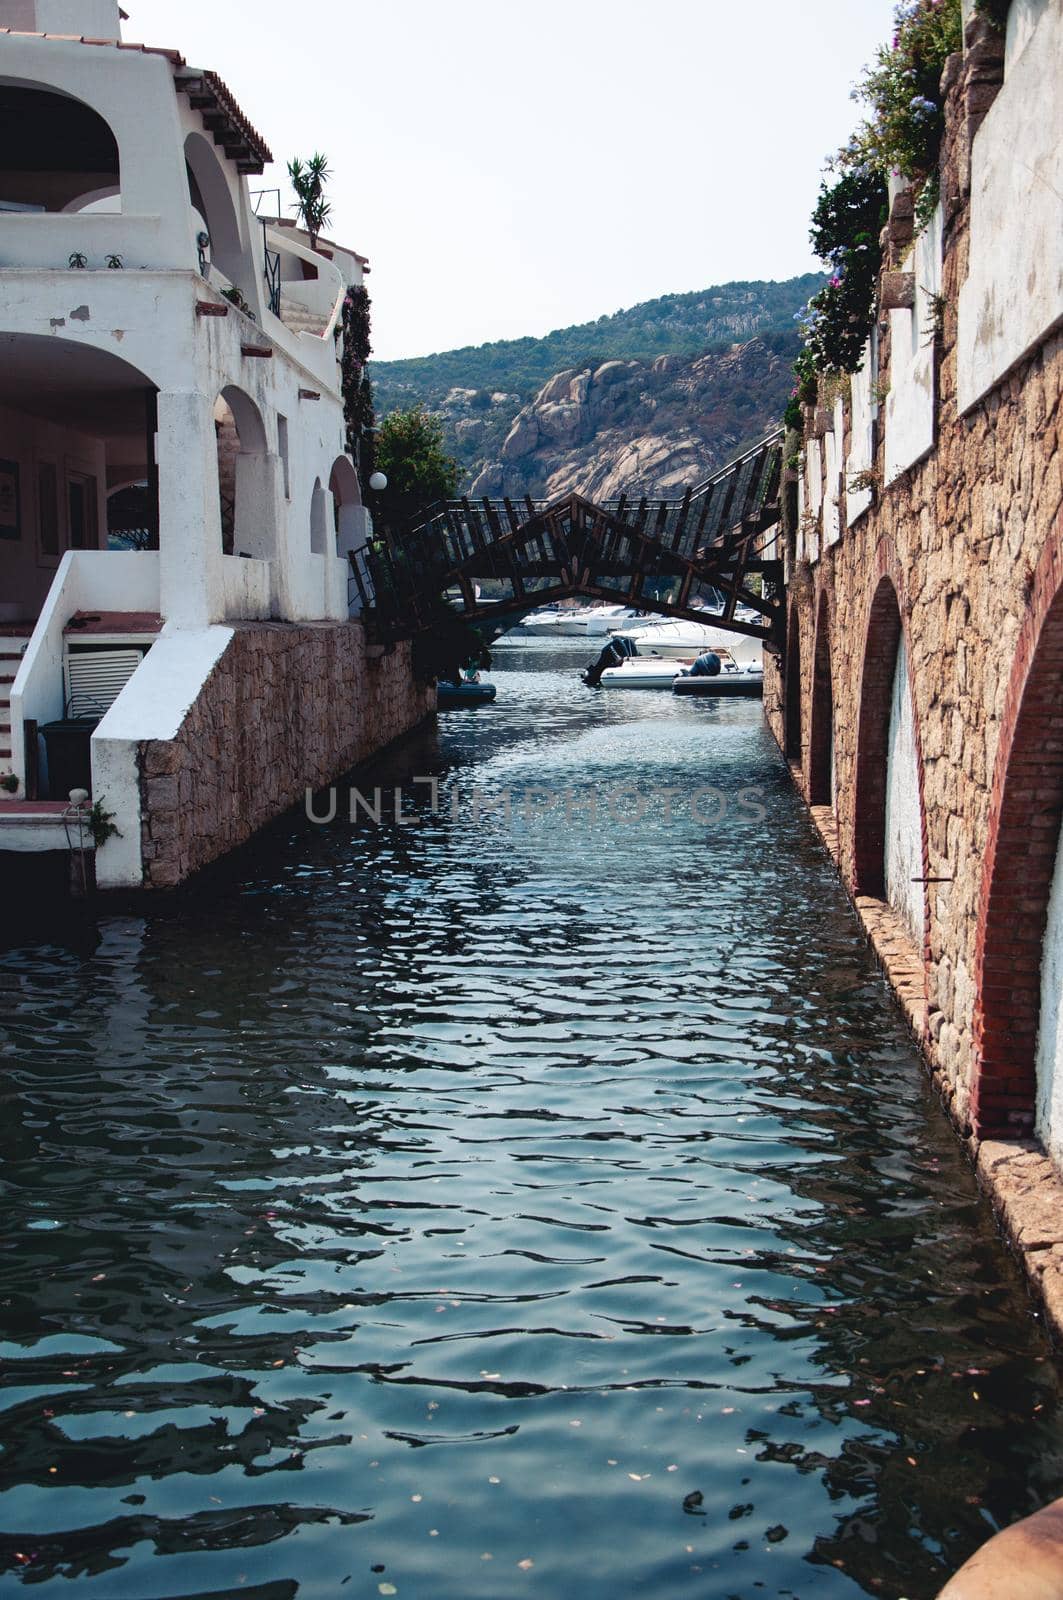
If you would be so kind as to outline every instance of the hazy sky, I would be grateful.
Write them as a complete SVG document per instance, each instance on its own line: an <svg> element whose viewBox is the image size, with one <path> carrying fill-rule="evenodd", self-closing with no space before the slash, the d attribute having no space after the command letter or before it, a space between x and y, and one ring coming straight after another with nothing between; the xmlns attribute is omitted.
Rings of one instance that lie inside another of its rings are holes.
<svg viewBox="0 0 1063 1600"><path fill-rule="evenodd" d="M384 359L548 331L667 293L740 278L783 278L814 268L806 234L824 157L845 140L859 113L848 94L862 67L893 30L890 0L448 0L258 0L255 5L209 0L126 0L125 39L175 46L195 65L210 67L223 77L277 158L258 184L284 184L286 159L321 149L331 160L332 235L370 257L375 355Z"/></svg>

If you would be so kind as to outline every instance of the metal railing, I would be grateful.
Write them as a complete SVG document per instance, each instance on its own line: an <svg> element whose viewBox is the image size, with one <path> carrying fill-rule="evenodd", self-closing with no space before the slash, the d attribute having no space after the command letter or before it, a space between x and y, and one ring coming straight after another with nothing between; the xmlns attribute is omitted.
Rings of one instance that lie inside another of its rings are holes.
<svg viewBox="0 0 1063 1600"><path fill-rule="evenodd" d="M279 253L270 249L267 237L267 229L271 221L281 219L281 191L278 187L250 191L254 211L262 226L264 266L263 275L267 293L268 306L273 315L280 317L281 297L281 263ZM260 209L263 198L268 195L276 196L275 217L261 216Z"/></svg>
<svg viewBox="0 0 1063 1600"><path fill-rule="evenodd" d="M596 503L574 494L557 500L461 499L437 503L414 525L361 553L365 571L353 575L364 609L413 629L425 625L445 589L461 589L467 614L476 610L475 582L497 579L512 589L515 602L540 590L613 594L632 603L652 585L671 580L678 615L702 586L715 585L727 596L726 612L757 597L765 615L773 614L781 579L775 550L783 434L777 430L677 499L631 499L626 495ZM762 573L760 596L752 596L745 577L750 570Z"/></svg>

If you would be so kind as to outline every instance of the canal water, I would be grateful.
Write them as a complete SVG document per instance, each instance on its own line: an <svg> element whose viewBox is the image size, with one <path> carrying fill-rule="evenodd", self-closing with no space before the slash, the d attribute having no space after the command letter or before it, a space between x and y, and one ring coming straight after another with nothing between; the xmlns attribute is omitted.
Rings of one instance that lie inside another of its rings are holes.
<svg viewBox="0 0 1063 1600"><path fill-rule="evenodd" d="M227 865L171 899L41 926L11 943L32 907L10 907L0 964L3 1228L0 1387L0 1594L50 1593L115 1600L396 1596L411 1600L927 1597L991 1531L1063 1492L1063 1423L1058 1366L763 725L759 706L585 690L574 672L589 652L526 643L498 647L494 708L448 715L362 777L354 824L345 787L333 822L288 816Z"/></svg>

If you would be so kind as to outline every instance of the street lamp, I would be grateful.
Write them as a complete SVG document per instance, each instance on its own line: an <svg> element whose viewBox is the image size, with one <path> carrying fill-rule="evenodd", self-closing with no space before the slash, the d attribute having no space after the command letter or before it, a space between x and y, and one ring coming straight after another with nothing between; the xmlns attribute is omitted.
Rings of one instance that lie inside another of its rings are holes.
<svg viewBox="0 0 1063 1600"><path fill-rule="evenodd" d="M387 489L388 483L387 476L382 472L378 470L372 473L369 480L369 488L376 493L380 493Z"/></svg>

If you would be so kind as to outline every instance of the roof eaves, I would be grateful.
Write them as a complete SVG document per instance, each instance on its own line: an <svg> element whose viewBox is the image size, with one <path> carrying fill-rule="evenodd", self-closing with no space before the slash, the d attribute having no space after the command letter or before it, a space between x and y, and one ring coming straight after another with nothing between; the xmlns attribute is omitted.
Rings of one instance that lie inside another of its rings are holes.
<svg viewBox="0 0 1063 1600"><path fill-rule="evenodd" d="M262 137L246 117L228 87L220 77L210 70L188 67L182 62L180 71L175 74L175 82L188 96L191 105L203 114L205 124L214 135L215 140L236 162L239 171L244 174L261 173L265 165L273 160L272 153Z"/></svg>

